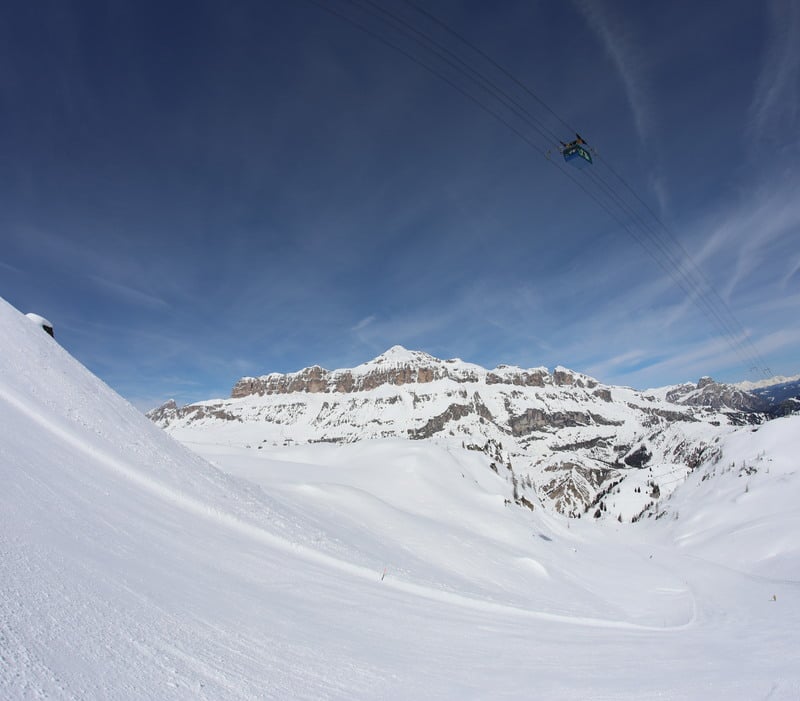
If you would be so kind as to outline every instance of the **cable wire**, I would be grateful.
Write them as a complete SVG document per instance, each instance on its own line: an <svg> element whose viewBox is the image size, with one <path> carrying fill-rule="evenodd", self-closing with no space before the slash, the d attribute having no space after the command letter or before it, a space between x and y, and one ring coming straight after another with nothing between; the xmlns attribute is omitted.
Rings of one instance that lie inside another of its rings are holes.
<svg viewBox="0 0 800 701"><path fill-rule="evenodd" d="M733 350L746 365L762 370L769 377L769 371L752 342L725 301L721 298L682 245L651 208L619 174L606 159L595 156L633 197L657 226L652 225L609 181L592 168L586 178L593 184L594 190L588 187L571 172L549 157L552 150L538 144L502 114L439 69L352 17L316 0L307 0L312 4L346 22L404 56L450 86L503 125L565 175L631 236L701 311L722 333ZM498 102L545 140L546 145L558 148L559 137L518 100L456 53L429 34L418 29L410 22L372 0L343 0L352 6L376 19L400 35L408 39L477 87L481 93ZM570 131L576 131L539 96L488 55L431 13L410 0L402 0L405 4L433 22L503 74Z"/></svg>

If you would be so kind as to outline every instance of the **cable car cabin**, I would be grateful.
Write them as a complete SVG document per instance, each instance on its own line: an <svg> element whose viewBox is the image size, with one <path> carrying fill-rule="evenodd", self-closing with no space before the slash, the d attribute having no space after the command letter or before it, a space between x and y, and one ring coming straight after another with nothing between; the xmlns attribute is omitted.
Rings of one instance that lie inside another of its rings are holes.
<svg viewBox="0 0 800 701"><path fill-rule="evenodd" d="M564 147L562 152L565 162L579 169L586 168L593 163L591 155L583 140L571 142Z"/></svg>

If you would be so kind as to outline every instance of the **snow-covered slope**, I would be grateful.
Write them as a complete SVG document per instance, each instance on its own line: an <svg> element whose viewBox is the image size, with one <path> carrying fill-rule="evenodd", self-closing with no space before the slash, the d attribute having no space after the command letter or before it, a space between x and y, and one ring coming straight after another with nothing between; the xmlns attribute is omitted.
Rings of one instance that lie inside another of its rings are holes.
<svg viewBox="0 0 800 701"><path fill-rule="evenodd" d="M707 559L762 576L800 581L800 446L800 416L786 416L750 429L741 429L721 438L714 458L690 475L670 499L661 500L659 513L671 521L671 528L679 545Z"/></svg>
<svg viewBox="0 0 800 701"><path fill-rule="evenodd" d="M671 492L677 474L686 475L699 464L715 437L731 430L732 425L761 421L765 417L752 411L762 405L758 398L738 389L703 378L698 384L645 392L605 385L590 377L561 367L553 369L503 366L490 370L459 360L442 360L397 346L356 368L328 371L316 365L293 373L241 378L234 386L231 397L178 407L171 401L148 415L181 441L190 442L211 432L218 441L259 449L288 444L324 442L341 444L390 437L429 441L449 448L468 447L485 452L507 483L507 497L529 507L536 504L575 517L588 514L598 518L636 518L649 503L640 486L650 479ZM606 497L615 489L629 492L620 509Z"/></svg>
<svg viewBox="0 0 800 701"><path fill-rule="evenodd" d="M772 570L759 564L778 537L798 543L797 521L775 515L737 554L739 572L725 567L727 555L713 544L741 528L737 513L722 516L709 501L693 542L677 531L685 508L675 522L662 519L625 527L515 508L504 503L505 480L488 468L484 452L386 438L352 445L319 444L251 449L216 441L210 433L194 447L222 470L180 446L84 369L36 325L0 301L0 699L371 699L560 698L669 699L795 698L800 680L795 662L800 616L792 549L785 547ZM797 489L796 475L788 469L766 475L753 494ZM789 417L782 434L796 436L796 417Z"/></svg>

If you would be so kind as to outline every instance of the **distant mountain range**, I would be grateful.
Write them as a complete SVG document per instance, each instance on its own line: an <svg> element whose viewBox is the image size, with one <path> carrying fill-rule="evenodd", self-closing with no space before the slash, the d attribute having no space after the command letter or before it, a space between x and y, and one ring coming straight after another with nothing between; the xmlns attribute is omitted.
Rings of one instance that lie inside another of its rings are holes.
<svg viewBox="0 0 800 701"><path fill-rule="evenodd" d="M800 403L790 398L800 379L752 389L718 383L707 377L691 383L645 391L604 384L587 375L564 368L524 368L503 365L491 370L458 359L444 360L399 346L355 368L329 371L316 365L293 373L241 378L234 386L230 398L205 401L179 407L173 400L148 413L149 418L188 444L197 432L216 435L221 443L240 444L256 450L271 446L318 442L349 443L397 436L482 451L490 457L490 466L508 482L508 501L531 509L539 505L573 517L636 519L647 513L658 513L660 503L688 473L715 454L720 436L736 426L762 423L772 416L797 410ZM618 509L613 496L626 478L642 483L637 502Z"/></svg>
<svg viewBox="0 0 800 701"><path fill-rule="evenodd" d="M778 377L758 383L740 383L736 386L741 388L762 399L767 406L767 412L772 417L781 416L797 412L800 408L800 375L790 378Z"/></svg>

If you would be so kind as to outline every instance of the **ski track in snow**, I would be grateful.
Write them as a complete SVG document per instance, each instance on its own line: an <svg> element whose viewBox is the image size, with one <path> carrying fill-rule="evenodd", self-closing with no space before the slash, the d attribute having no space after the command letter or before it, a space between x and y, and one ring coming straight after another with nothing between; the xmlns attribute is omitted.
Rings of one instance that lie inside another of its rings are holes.
<svg viewBox="0 0 800 701"><path fill-rule="evenodd" d="M203 518L298 558L369 581L376 581L376 574L374 570L339 559L278 536L228 513L212 507L194 498L170 488L158 481L143 474L121 460L98 449L48 418L18 397L0 387L0 398L63 442L80 451L135 485L160 499L192 515ZM654 626L581 616L571 616L527 609L473 598L453 592L439 590L392 577L383 581L382 585L408 594L450 605L486 612L586 627L619 629L637 631L678 631L690 627L696 620L696 602L692 595L692 612L688 620L676 625Z"/></svg>

